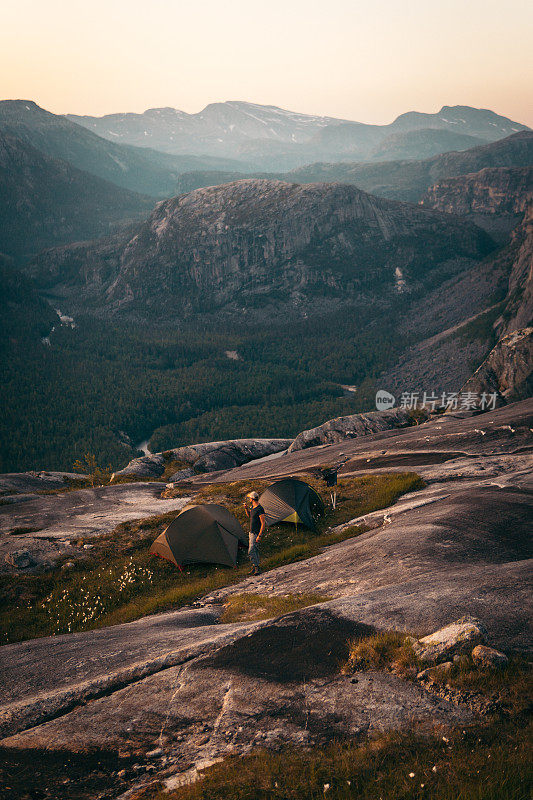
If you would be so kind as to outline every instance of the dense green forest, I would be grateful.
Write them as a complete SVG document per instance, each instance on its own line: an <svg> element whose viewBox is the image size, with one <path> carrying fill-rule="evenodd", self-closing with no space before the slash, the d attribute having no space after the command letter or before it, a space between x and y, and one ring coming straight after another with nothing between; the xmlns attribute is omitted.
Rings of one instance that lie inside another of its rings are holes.
<svg viewBox="0 0 533 800"><path fill-rule="evenodd" d="M0 471L35 469L71 469L73 462L88 451L95 454L99 463L118 468L136 454L135 445L149 437L151 449L157 451L192 442L240 437L263 436L288 437L335 416L373 408L373 379L403 344L394 334L395 315L374 324L363 307L298 322L281 322L260 328L247 328L234 322L204 321L177 327L150 327L143 323L118 323L77 315L74 328L62 324L51 309L29 303L22 325L20 315L4 315L1 333L3 408L0 424L1 450ZM356 384L360 391L347 397L340 384ZM229 357L225 351L236 351L238 359ZM44 343L53 323L55 329Z"/></svg>

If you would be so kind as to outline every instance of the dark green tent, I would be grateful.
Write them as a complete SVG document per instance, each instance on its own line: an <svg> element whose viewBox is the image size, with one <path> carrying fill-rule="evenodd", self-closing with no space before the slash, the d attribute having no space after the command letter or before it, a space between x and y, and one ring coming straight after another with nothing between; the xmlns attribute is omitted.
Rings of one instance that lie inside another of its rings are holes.
<svg viewBox="0 0 533 800"><path fill-rule="evenodd" d="M213 563L228 566L236 566L239 542L248 545L248 538L238 520L225 508L215 503L185 507L151 546L150 553L159 555L178 566L193 563Z"/></svg>
<svg viewBox="0 0 533 800"><path fill-rule="evenodd" d="M315 528L313 513L322 513L324 507L321 498L313 488L303 481L292 478L286 478L278 481L269 487L261 496L259 501L265 511L267 527L281 521L292 522L296 524L300 523L311 529Z"/></svg>

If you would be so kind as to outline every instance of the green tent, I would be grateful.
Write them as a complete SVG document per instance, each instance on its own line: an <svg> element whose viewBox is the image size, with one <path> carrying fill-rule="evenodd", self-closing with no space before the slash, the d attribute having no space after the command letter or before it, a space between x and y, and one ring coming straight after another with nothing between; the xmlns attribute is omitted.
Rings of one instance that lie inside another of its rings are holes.
<svg viewBox="0 0 533 800"><path fill-rule="evenodd" d="M194 563L211 563L232 566L236 565L239 542L248 545L248 538L241 525L231 512L216 503L185 507L151 546L150 553L158 555L172 562L177 566Z"/></svg>
<svg viewBox="0 0 533 800"><path fill-rule="evenodd" d="M303 481L292 478L286 478L278 481L269 487L261 496L259 501L265 511L267 527L279 522L291 522L296 524L300 523L311 529L315 528L313 514L319 514L323 512L324 506L321 498L313 488Z"/></svg>

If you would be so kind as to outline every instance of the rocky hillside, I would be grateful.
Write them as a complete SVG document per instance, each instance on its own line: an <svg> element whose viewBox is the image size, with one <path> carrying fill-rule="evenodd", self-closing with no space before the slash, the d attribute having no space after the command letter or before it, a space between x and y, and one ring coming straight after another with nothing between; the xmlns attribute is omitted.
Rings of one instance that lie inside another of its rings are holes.
<svg viewBox="0 0 533 800"><path fill-rule="evenodd" d="M27 143L0 132L0 251L19 259L29 258L44 248L108 234L117 223L130 222L147 216L154 203L151 199L129 191L73 167L68 162L46 156Z"/></svg>
<svg viewBox="0 0 533 800"><path fill-rule="evenodd" d="M512 256L512 267L510 272L504 319L500 325L500 331L509 332L531 325L533 321L533 202L529 202L522 221L514 231L511 243L508 249Z"/></svg>
<svg viewBox="0 0 533 800"><path fill-rule="evenodd" d="M504 225L510 229L515 227L524 214L527 205L533 198L533 166L527 167L508 167L486 168L478 172L441 180L428 189L421 201L422 205L447 213L456 214L474 219L478 224L483 223L490 229L493 224Z"/></svg>
<svg viewBox="0 0 533 800"><path fill-rule="evenodd" d="M352 183L367 192L384 197L418 203L430 187L441 179L476 172L489 167L524 167L533 165L533 131L521 131L495 142L474 147L462 152L449 152L420 160L391 160L374 163L327 162L313 163L294 169L285 174L275 173L269 177L301 183L326 182ZM245 174L214 172L186 173L180 177L178 185L180 191L190 191L203 186L220 184L243 178Z"/></svg>
<svg viewBox="0 0 533 800"><path fill-rule="evenodd" d="M440 213L372 197L353 187L333 184L304 186L264 180L249 180L198 191L160 203L146 223L139 225L130 238L116 237L107 241L43 253L32 265L32 273L43 286L78 294L80 290L94 302L111 310L180 316L192 311L251 310L306 312L325 310L353 300L375 303L397 294L399 269L405 286L412 289L439 281L438 267L447 264L450 270L463 259L479 259L493 247L490 239L475 226Z"/></svg>
<svg viewBox="0 0 533 800"><path fill-rule="evenodd" d="M496 392L499 397L499 403L512 402L533 396L533 328L529 327L507 334L499 339L496 345L471 378L466 382L461 391L466 392L472 392L479 396L484 392L490 394Z"/></svg>
<svg viewBox="0 0 533 800"><path fill-rule="evenodd" d="M388 787L404 786L406 795L459 797L466 785L471 796L483 796L485 777L476 771L499 759L491 774L493 797L500 797L501 769L506 769L507 787L517 767L507 764L523 740L529 695L531 646L531 490L532 402L526 400L471 419L444 416L419 426L376 433L243 466L189 483L186 496L160 498L160 484L136 483L51 494L11 494L0 507L2 565L16 564L21 575L5 576L12 619L50 615L44 634L29 628L21 639L1 647L0 723L2 756L0 774L11 796L83 799L161 796L161 786L181 797L199 796L207 786L211 798L248 768L253 774L241 797L276 796L344 796L344 786L382 788L385 767ZM329 504L318 534L306 531L287 551L279 543L286 525L270 529L262 546L275 554L260 576L246 577L244 563L235 570L211 569L203 583L191 567L183 572L147 554L152 540L186 503L214 501L234 508L244 492L291 473L312 481L312 471L345 459L335 512ZM367 508L373 486L406 479L406 470L423 478L410 491ZM66 548L61 568L32 576L31 556L56 547ZM303 765L298 790L285 792L288 760L315 754L316 780ZM101 615L105 578L117 598L105 617ZM514 795L519 798L526 783L527 757L524 753ZM41 595L26 598L40 579L46 581ZM276 763L266 776L256 765ZM186 788L201 776L204 786ZM397 749L388 764L391 742Z"/></svg>

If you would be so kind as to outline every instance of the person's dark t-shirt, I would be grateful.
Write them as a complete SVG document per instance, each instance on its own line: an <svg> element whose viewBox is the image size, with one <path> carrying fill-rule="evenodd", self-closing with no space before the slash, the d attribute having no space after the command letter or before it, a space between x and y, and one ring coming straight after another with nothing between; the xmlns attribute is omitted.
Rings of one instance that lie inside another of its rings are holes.
<svg viewBox="0 0 533 800"><path fill-rule="evenodd" d="M260 505L251 508L250 513L250 532L254 534L258 534L261 527L261 523L260 516L265 514L264 508Z"/></svg>

